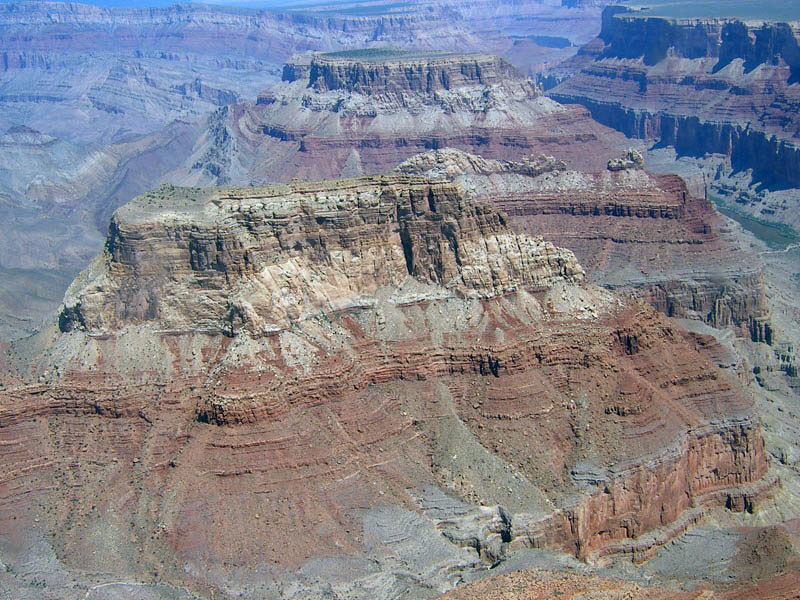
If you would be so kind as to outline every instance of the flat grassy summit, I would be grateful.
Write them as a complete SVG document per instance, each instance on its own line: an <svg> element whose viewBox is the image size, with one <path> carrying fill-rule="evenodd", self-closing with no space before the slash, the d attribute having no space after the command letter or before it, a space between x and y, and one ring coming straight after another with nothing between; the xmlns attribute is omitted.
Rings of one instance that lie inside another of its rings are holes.
<svg viewBox="0 0 800 600"><path fill-rule="evenodd" d="M365 62L377 62L407 60L420 60L444 58L459 56L465 56L454 52L442 51L408 50L390 47L381 47L379 48L368 48L338 51L319 54L318 56L325 59L334 59L349 60Z"/></svg>

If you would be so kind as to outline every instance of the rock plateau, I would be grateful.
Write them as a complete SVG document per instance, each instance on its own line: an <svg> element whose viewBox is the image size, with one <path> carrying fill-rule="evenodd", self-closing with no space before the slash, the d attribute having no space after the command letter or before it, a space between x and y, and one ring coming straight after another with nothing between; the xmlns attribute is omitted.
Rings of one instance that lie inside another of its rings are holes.
<svg viewBox="0 0 800 600"><path fill-rule="evenodd" d="M661 146L673 146L679 155L701 156L714 153L726 156L735 171L751 170L755 181L770 187L800 187L800 125L798 121L800 60L798 48L798 22L778 23L766 20L748 21L724 17L725 7L720 7L720 19L673 19L661 17L643 17L622 7L609 7L604 10L600 35L560 69L554 80L566 79L547 92L555 100L587 106L596 120L634 137L657 141ZM781 196L765 201L762 194L742 199L743 208L756 215L797 226L797 199Z"/></svg>
<svg viewBox="0 0 800 600"><path fill-rule="evenodd" d="M373 3L365 10L337 5L318 5L302 10L266 10L190 4L146 8L112 7L60 2L4 2L0 8L0 275L0 341L29 334L56 310L66 285L102 246L111 212L129 199L164 182L187 185L199 180L180 171L202 160L205 150L192 157L202 145L223 146L222 131L213 124L207 138L198 142L208 115L225 106L255 102L258 93L279 80L283 63L296 52L393 46L437 51L490 52L509 56L527 72L556 57L567 57L593 36L600 10L595 7L576 9L528 0L509 6L476 0L469 3ZM237 173L226 173L232 183L248 184L277 177L268 173L236 177ZM42 132L39 140L13 133L20 128ZM533 22L543 38L528 35Z"/></svg>
<svg viewBox="0 0 800 600"><path fill-rule="evenodd" d="M130 581L155 581L165 590L191 589L204 594L300 598L310 594L354 598L443 592L485 567L531 548L556 549L599 564L619 554L643 561L715 506L750 511L773 487L758 421L736 371L720 366L721 347L709 336L688 333L643 303L619 297L588 283L573 253L511 228L504 212L468 197L453 183L408 175L252 188L157 188L115 212L104 252L76 279L66 296L58 328L13 344L5 358L6 384L0 394L1 492L0 537L10 573L23 572L35 538L38 556L52 556L45 585L58 585L66 597L85 597L88 574L93 588ZM30 579L10 574L17 587Z"/></svg>
<svg viewBox="0 0 800 600"><path fill-rule="evenodd" d="M299 56L285 65L281 83L261 95L255 105L236 105L217 112L209 120L207 132L198 143L182 180L205 184L319 178L386 172L411 155L430 149L454 147L496 158L518 158L532 152L556 153L570 163L581 166L605 164L603 155L619 153L625 138L593 121L583 107L561 105L544 96L539 88L502 58L482 55L406 52L382 49Z"/></svg>

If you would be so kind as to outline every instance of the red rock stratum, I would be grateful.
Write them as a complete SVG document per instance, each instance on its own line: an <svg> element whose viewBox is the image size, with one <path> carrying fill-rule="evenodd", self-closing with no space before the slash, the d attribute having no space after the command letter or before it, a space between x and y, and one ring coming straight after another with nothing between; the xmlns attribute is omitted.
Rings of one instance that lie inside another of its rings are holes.
<svg viewBox="0 0 800 600"><path fill-rule="evenodd" d="M450 589L456 575L529 546L557 549L594 562L621 552L641 561L715 505L748 511L771 486L758 420L736 374L717 365L715 340L683 331L650 307L589 285L573 253L509 228L503 212L465 197L458 185L400 175L263 188L156 189L115 213L105 250L68 290L58 329L14 345L6 358L35 353L37 384L12 379L0 395L0 533L21 552L27 535L42 535L67 567L94 573L110 572L164 582L233 596L243 591L289 597L293 590L345 584L358 589Z"/></svg>

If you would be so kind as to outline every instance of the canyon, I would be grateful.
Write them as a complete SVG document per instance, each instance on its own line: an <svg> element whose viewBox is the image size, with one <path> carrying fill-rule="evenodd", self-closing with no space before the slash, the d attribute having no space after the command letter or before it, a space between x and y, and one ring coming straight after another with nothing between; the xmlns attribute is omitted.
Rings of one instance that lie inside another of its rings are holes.
<svg viewBox="0 0 800 600"><path fill-rule="evenodd" d="M795 477L797 383L795 349L800 341L797 325L797 301L800 262L797 245L798 183L796 179L797 139L797 16L792 7L769 4L735 7L701 2L689 8L662 2L644 12L639 6L605 8L599 37L541 79L550 96L562 102L577 102L590 109L594 118L646 143L645 162L650 171L679 174L697 196L707 196L727 218L726 228L754 262L763 264L764 297L771 324L772 350L735 340L741 354L751 363L757 383L754 387L765 429L770 430L768 446L775 457L784 455L789 480Z"/></svg>
<svg viewBox="0 0 800 600"><path fill-rule="evenodd" d="M492 56L376 49L299 57L283 66L283 82L260 94L255 103L232 103L213 112L205 121L187 122L178 120L147 135L129 135L113 144L68 139L24 125L13 125L0 140L4 151L0 159L0 171L7 175L0 187L6 232L0 240L4 258L0 265L10 280L26 282L23 289L40 286L43 293L34 299L11 290L0 296L0 333L6 340L30 333L57 307L64 284L100 249L111 212L132 197L164 182L182 185L247 184L386 172L417 152L432 147L456 146L498 157L516 157L528 151L555 151L580 164L624 146L623 136L593 122L584 108L562 106L543 96L540 90L505 60ZM110 112L114 126L123 126L128 119L143 123L135 113L121 109ZM118 136L97 123L86 129L114 140ZM113 96L130 97L124 90L116 90ZM375 75L382 69L392 70L381 78Z"/></svg>
<svg viewBox="0 0 800 600"><path fill-rule="evenodd" d="M235 7L181 5L153 8L105 8L88 4L53 2L7 2L0 6L0 168L0 209L3 215L0 248L0 340L12 340L31 333L57 309L66 285L102 247L111 213L129 199L162 183L193 185L192 165L204 158L204 146L220 145L219 113L207 126L205 120L219 109L225 114L229 105L253 104L260 93L279 81L284 62L297 52L389 47L431 51L491 52L508 56L527 74L575 52L579 44L591 40L600 9L595 6L567 8L554 3L518 2L513 8L477 0L469 3L407 3L400 11L395 3L376 3L367 10L323 5L289 10L259 10ZM232 178L230 182L244 184L272 180L266 173L256 180ZM531 23L537 23L545 38L530 38Z"/></svg>
<svg viewBox="0 0 800 600"><path fill-rule="evenodd" d="M760 19L726 18L723 7L718 18L690 18L644 17L624 7L609 7L604 10L600 35L549 75L549 95L560 102L586 105L595 119L631 136L658 142L660 146L672 146L679 156L721 155L727 163L728 174L715 165L707 170L709 186L743 212L798 227L796 197L781 190L798 187L798 100L798 20L783 23ZM730 181L730 171L748 173L744 182Z"/></svg>
<svg viewBox="0 0 800 600"><path fill-rule="evenodd" d="M715 507L751 512L780 488L768 462L752 399L715 338L682 330L645 303L590 285L574 255L536 237L511 231L504 213L468 197L453 183L408 174L251 188L157 188L115 212L104 252L71 284L57 326L14 344L5 355L0 431L5 449L1 523L8 572L24 571L28 552L14 540L35 538L54 567L43 571L44 587L59 586L74 596L127 578L174 590L296 598L313 590L363 598L402 592L425 595L471 579L488 564L545 548L599 563L621 553L641 562ZM22 577L15 589L33 585Z"/></svg>
<svg viewBox="0 0 800 600"><path fill-rule="evenodd" d="M105 8L89 4L54 2L6 2L0 9L0 131L22 125L71 142L120 142L151 133L176 121L198 122L221 106L253 101L259 93L278 81L283 63L297 52L389 47L431 51L485 52L512 57L526 73L577 51L577 45L591 40L599 13L598 7L567 8L531 0L516 3L514 8L478 0L467 3L406 3L401 9L394 3L377 2L365 9L321 5L273 10L259 10L231 6L187 5L141 8L123 7ZM528 34L534 21L545 39L540 47ZM561 40L553 46L547 39Z"/></svg>
<svg viewBox="0 0 800 600"><path fill-rule="evenodd" d="M3 234L0 238L0 273L3 283L0 287L0 339L13 339L30 334L40 326L41 321L56 310L70 281L91 259L102 245L110 214L115 208L152 185L153 181L179 164L182 156L189 151L200 127L176 123L162 130L134 141L110 145L71 142L51 136L24 126L14 126L0 137L0 215L3 221Z"/></svg>
<svg viewBox="0 0 800 600"><path fill-rule="evenodd" d="M471 196L502 209L516 229L548 239L573 251L587 272L587 279L608 289L642 299L661 312L680 320L685 328L715 335L748 365L745 369L756 374L753 391L758 398L769 397L761 407L769 417L771 452L791 465L800 457L795 439L796 417L793 408L800 385L796 371L797 323L797 249L792 246L776 251L716 211L695 178L686 181L673 174L648 173L644 159L635 149L609 161L604 171L590 173L568 168L565 162L549 156L528 157L520 161L489 160L450 148L417 155L398 166L397 171L456 182Z"/></svg>
<svg viewBox="0 0 800 600"><path fill-rule="evenodd" d="M21 1L0 5L0 442L0 596L29 599L368 598L773 598L793 597L800 581L800 466L798 252L793 236L798 182L794 181L796 23L659 15L660 6L603 7L608 2L471 2L361 3L260 9L187 5L142 9ZM784 227L774 239L760 237L771 222Z"/></svg>

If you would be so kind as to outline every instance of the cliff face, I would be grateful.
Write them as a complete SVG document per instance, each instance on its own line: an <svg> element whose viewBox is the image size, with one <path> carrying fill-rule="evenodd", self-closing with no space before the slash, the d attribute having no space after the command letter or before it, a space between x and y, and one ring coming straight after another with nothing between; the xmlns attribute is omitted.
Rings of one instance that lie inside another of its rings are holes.
<svg viewBox="0 0 800 600"><path fill-rule="evenodd" d="M287 12L214 6L112 7L62 2L6 2L0 9L0 81L2 85L0 131L21 123L70 140L104 141L116 134L149 133L176 120L198 120L220 105L252 98L279 78L281 64L296 52L321 51L387 46L438 51L458 48L465 52L500 53L515 45L513 37L538 22L538 29L557 29L566 22L572 34L585 41L596 24L597 10L565 11L530 0L515 3L513 10L482 0L467 3L426 6L411 3L398 12L397 7L379 5L360 13L334 5ZM540 60L547 60L548 49L539 47ZM525 65L532 60L515 52ZM197 81L206 91L191 90Z"/></svg>
<svg viewBox="0 0 800 600"><path fill-rule="evenodd" d="M373 95L388 93L396 94L409 93L431 94L441 90L449 90L467 85L482 85L487 86L499 84L508 79L520 79L520 73L505 60L490 56L460 56L456 62L450 57L436 58L435 54L430 58L360 62L335 58L335 54L328 57L322 55L310 61L307 85L319 91L344 90L354 93Z"/></svg>
<svg viewBox="0 0 800 600"><path fill-rule="evenodd" d="M54 533L59 557L72 565L141 577L157 564L160 578L176 584L227 590L245 574L284 597L293 580L315 590L334 557L365 557L369 571L347 570L346 585L373 590L375 573L404 590L410 571L425 584L448 590L453 569L477 569L522 546L557 548L594 561L611 552L646 553L679 532L711 506L752 507L772 486L752 400L719 358L726 353L713 339L680 331L651 308L583 283L583 271L570 252L508 229L506 215L471 199L453 184L406 175L263 188L196 190L161 187L116 212L104 252L73 284L64 303L60 332L16 344L14 353L36 352L38 384L17 382L0 392L0 440L13 451L2 453L3 469L16 474L0 509L0 530L10 541L23 531ZM113 541L113 552L100 552L86 527ZM544 159L508 170L541 171L558 164Z"/></svg>
<svg viewBox="0 0 800 600"><path fill-rule="evenodd" d="M564 107L545 97L533 82L523 78L503 59L482 55L425 54L366 50L306 56L293 59L284 67L283 82L261 95L255 106L243 105L216 114L209 120L208 133L196 146L187 180L213 182L307 179L386 172L411 155L433 148L457 147L495 158L517 158L533 151L555 153L572 164L600 164L604 155L617 153L623 146L623 137L591 120L587 111L578 106ZM235 143L224 146L217 142L220 129Z"/></svg>
<svg viewBox="0 0 800 600"><path fill-rule="evenodd" d="M95 270L70 288L60 324L64 332L79 326L90 330L115 330L125 325L153 321L163 327L190 328L199 322L218 329L244 327L257 336L324 312L369 302L380 288L400 286L409 275L422 283L442 286L461 296L489 297L523 288L546 290L559 281L578 282L584 273L572 255L540 240L509 233L504 216L488 207L468 203L455 186L400 176L247 190L161 188L126 205L113 216L105 253L95 261ZM181 286L165 294L165 286Z"/></svg>
<svg viewBox="0 0 800 600"><path fill-rule="evenodd" d="M689 59L708 58L719 59L713 70L719 71L735 60L743 60L745 70L750 71L763 63L775 65L782 61L789 68L791 75L796 77L800 68L800 54L798 50L798 29L794 24L765 22L757 23L744 23L733 19L695 20L671 20L664 18L640 18L619 7L611 7L604 10L600 37L607 46L602 55L611 58L642 58L645 65L652 66L665 59L670 54Z"/></svg>
<svg viewBox="0 0 800 600"><path fill-rule="evenodd" d="M545 157L520 161L493 161L453 150L426 152L399 165L399 172L431 175L458 182L473 196L501 208L518 228L532 235L540 235L574 251L592 281L611 288L628 291L647 299L655 308L670 316L699 318L716 327L733 327L756 341L767 341L768 318L761 260L745 252L725 235L726 226L707 199L695 197L678 176L650 174L642 168L639 157L610 160L605 171L590 173L569 170L564 162Z"/></svg>
<svg viewBox="0 0 800 600"><path fill-rule="evenodd" d="M302 175L316 170L310 162L300 166L280 164L271 170L266 160L252 166L246 139L241 141L241 159L228 166L226 157L237 145L224 143L239 138L236 127L223 135L214 122L203 140L196 131L209 114L231 104L253 101L261 91L280 80L281 65L296 52L391 46L437 51L459 48L466 52L503 52L516 44L513 36L539 22L537 28L556 29L565 26L584 41L597 19L596 11L565 11L530 0L515 3L513 10L482 0L428 7L413 3L406 6L378 5L361 12L335 5L287 12L201 5L108 8L76 2L4 2L0 8L0 136L15 126L26 126L58 139L50 148L11 148L3 142L0 154L0 269L28 268L26 289L48 290L55 280L61 284L101 249L111 212L130 198L165 181L181 185L234 182L244 184ZM4 285L20 275L4 271L0 281L0 339L10 339L29 334L34 324L47 317L58 304L49 291L41 296L26 290L16 302L20 289ZM335 166L317 176L352 175L361 171L344 167L350 147L329 152L336 155ZM536 54L514 53L526 65L565 51L539 47L531 42ZM38 226L50 219L59 226ZM57 203L63 210L49 210ZM52 243L41 236L54 236Z"/></svg>
<svg viewBox="0 0 800 600"><path fill-rule="evenodd" d="M797 117L800 98L796 83L800 74L800 55L797 24L743 23L735 20L685 21L630 16L615 6L604 11L602 32L590 51L573 61L572 67L582 67L578 74L550 90L551 97L564 103L577 102L589 108L594 118L631 136L660 140L664 145L672 145L682 154L720 153L729 156L736 169L753 169L757 178L766 182L800 186L800 156L800 122Z"/></svg>

